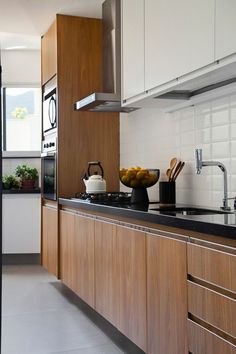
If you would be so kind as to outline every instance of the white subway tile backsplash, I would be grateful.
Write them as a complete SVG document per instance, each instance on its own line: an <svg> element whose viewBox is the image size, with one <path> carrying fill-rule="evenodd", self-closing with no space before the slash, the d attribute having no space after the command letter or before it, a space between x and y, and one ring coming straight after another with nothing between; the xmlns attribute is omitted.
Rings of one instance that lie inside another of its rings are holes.
<svg viewBox="0 0 236 354"><path fill-rule="evenodd" d="M212 141L215 142L220 142L225 140L229 140L229 126L227 125L223 125L225 126L217 126L212 128Z"/></svg>
<svg viewBox="0 0 236 354"><path fill-rule="evenodd" d="M217 159L227 158L230 154L230 143L228 142L220 142L216 143L212 143L212 158Z"/></svg>
<svg viewBox="0 0 236 354"><path fill-rule="evenodd" d="M192 146L194 144L195 140L195 133L194 131L190 131L188 132L184 132L181 136L180 141L182 146Z"/></svg>
<svg viewBox="0 0 236 354"><path fill-rule="evenodd" d="M169 114L162 113L158 110L152 109L144 109L127 114L122 114L120 130L121 134L121 148L120 161L121 165L126 167L137 165L160 168L162 179L166 179L165 172L168 167L170 159L174 156L186 162L185 166L177 181L177 202L219 207L222 203L223 193L223 172L217 167L203 167L201 175L196 175L195 170L195 159L194 152L195 148L203 148L203 160L216 160L220 161L226 165L229 177L229 195L236 194L236 95L232 95L227 97ZM152 188L149 192L149 196L156 200L158 199L158 185Z"/></svg>

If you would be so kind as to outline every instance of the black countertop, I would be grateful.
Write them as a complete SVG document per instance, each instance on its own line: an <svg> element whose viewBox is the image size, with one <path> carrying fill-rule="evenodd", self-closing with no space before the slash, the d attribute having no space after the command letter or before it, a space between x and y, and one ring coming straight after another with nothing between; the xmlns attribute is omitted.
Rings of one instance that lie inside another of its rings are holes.
<svg viewBox="0 0 236 354"><path fill-rule="evenodd" d="M40 194L41 192L40 188L36 188L32 189L18 189L2 190L3 195L4 194Z"/></svg>
<svg viewBox="0 0 236 354"><path fill-rule="evenodd" d="M59 198L59 204L66 206L77 208L89 211L101 212L110 215L115 215L154 223L172 227L181 228L187 230L235 239L236 239L236 211L233 211L229 214L224 213L201 215L185 215L174 213L167 214L158 203L152 202L147 205L133 204L112 204L86 201L78 199L71 199ZM175 207L182 208L194 208L194 206L180 204ZM204 207L204 209L214 210L219 213L221 209L208 208ZM152 210L157 209L159 210Z"/></svg>

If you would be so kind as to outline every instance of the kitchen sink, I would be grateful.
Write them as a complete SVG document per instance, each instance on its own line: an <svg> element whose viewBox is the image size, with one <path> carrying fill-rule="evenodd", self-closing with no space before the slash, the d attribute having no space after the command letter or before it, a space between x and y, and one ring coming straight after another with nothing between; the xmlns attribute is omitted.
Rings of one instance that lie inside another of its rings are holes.
<svg viewBox="0 0 236 354"><path fill-rule="evenodd" d="M157 208L151 209L149 210L158 211L162 213L171 215L175 214L190 215L205 215L224 214L228 214L232 213L227 211L221 210L214 210L198 208L186 207L179 207L175 208Z"/></svg>

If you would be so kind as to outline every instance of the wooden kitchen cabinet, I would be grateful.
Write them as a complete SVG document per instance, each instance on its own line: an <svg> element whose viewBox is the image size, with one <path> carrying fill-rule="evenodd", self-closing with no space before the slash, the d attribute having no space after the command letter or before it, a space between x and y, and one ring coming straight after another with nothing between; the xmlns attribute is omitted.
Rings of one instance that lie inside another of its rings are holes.
<svg viewBox="0 0 236 354"><path fill-rule="evenodd" d="M42 266L46 268L50 272L56 276L58 276L58 218L57 207L43 206L42 209L42 245L41 260Z"/></svg>
<svg viewBox="0 0 236 354"><path fill-rule="evenodd" d="M76 293L87 303L92 307L94 307L94 220L86 217L77 215L72 212L60 211L60 273L62 282L64 283Z"/></svg>
<svg viewBox="0 0 236 354"><path fill-rule="evenodd" d="M55 20L42 38L41 43L41 77L42 85L43 85L53 77L57 72L57 24Z"/></svg>
<svg viewBox="0 0 236 354"><path fill-rule="evenodd" d="M147 334L147 354L188 354L187 337L187 278L186 255L186 242L168 238L162 236L147 234Z"/></svg>
<svg viewBox="0 0 236 354"><path fill-rule="evenodd" d="M62 211L60 211L60 278L62 282L74 291L76 291L76 259L75 238L75 216L73 213Z"/></svg>
<svg viewBox="0 0 236 354"><path fill-rule="evenodd" d="M100 161L103 167L108 191L119 191L119 112L93 112L75 111L74 104L79 100L94 92L101 92L102 88L102 21L98 19L63 15L57 15L56 20L42 39L42 82L44 90L44 83L56 74L57 90L57 189L58 197L74 197L76 192L85 192L85 185L81 179L88 167L88 161Z"/></svg>
<svg viewBox="0 0 236 354"><path fill-rule="evenodd" d="M119 306L118 285L117 262L117 248L116 225L110 223L99 221L95 221L95 231L96 229L95 241L95 309L104 317L116 327L118 324L118 314Z"/></svg>
<svg viewBox="0 0 236 354"><path fill-rule="evenodd" d="M236 52L236 43L235 39L236 27L236 4L235 0L216 0L216 12L215 17L216 15L215 32L215 60L218 60Z"/></svg>
<svg viewBox="0 0 236 354"><path fill-rule="evenodd" d="M235 318L236 314L236 302L235 298L236 290L235 276L236 266L236 253L234 248L209 242L202 242L198 245L194 239L194 242L189 244L187 249L188 283L188 310L190 318L188 326L189 344L189 350L194 354L200 354L236 353L236 348L235 344L236 332Z"/></svg>
<svg viewBox="0 0 236 354"><path fill-rule="evenodd" d="M192 276L199 279L215 285L228 290L236 294L236 254L229 253L225 247L225 251L193 244L189 243L187 247L188 251L188 273Z"/></svg>
<svg viewBox="0 0 236 354"><path fill-rule="evenodd" d="M146 351L146 264L145 233L137 230L121 226L117 226L117 268L118 280L119 318L118 329L139 346L142 350Z"/></svg>
<svg viewBox="0 0 236 354"><path fill-rule="evenodd" d="M189 352L192 354L236 354L236 346L229 342L221 338L200 325L188 319L188 324L189 346Z"/></svg>
<svg viewBox="0 0 236 354"><path fill-rule="evenodd" d="M197 0L182 0L178 1L164 0L145 0L145 89L148 90L160 85L168 82L211 63L214 61L214 15L215 5L214 0Z"/></svg>
<svg viewBox="0 0 236 354"><path fill-rule="evenodd" d="M145 89L144 84L144 4L145 0L123 0L122 3L122 66L123 88L123 99L127 99L144 92Z"/></svg>
<svg viewBox="0 0 236 354"><path fill-rule="evenodd" d="M75 242L74 246L76 255L76 291L79 296L87 303L92 307L94 307L94 220L83 216L75 215Z"/></svg>

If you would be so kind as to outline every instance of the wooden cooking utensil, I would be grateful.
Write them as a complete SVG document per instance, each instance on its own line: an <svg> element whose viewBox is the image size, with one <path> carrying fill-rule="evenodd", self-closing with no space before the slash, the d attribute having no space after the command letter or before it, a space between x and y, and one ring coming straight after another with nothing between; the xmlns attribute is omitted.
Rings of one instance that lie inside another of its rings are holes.
<svg viewBox="0 0 236 354"><path fill-rule="evenodd" d="M170 181L171 171L171 170L169 167L166 172L167 178L168 176L168 181Z"/></svg>
<svg viewBox="0 0 236 354"><path fill-rule="evenodd" d="M171 181L173 174L173 172L177 164L177 158L175 157L171 159L170 162L170 168L169 177L169 181Z"/></svg>
<svg viewBox="0 0 236 354"><path fill-rule="evenodd" d="M176 166L171 176L171 181L175 181L175 177L178 172L178 171L181 166L182 162L180 161L179 161Z"/></svg>
<svg viewBox="0 0 236 354"><path fill-rule="evenodd" d="M177 181L176 180L178 176L182 170L185 164L185 162L181 162L181 164L179 168L176 172L173 177L173 181Z"/></svg>

